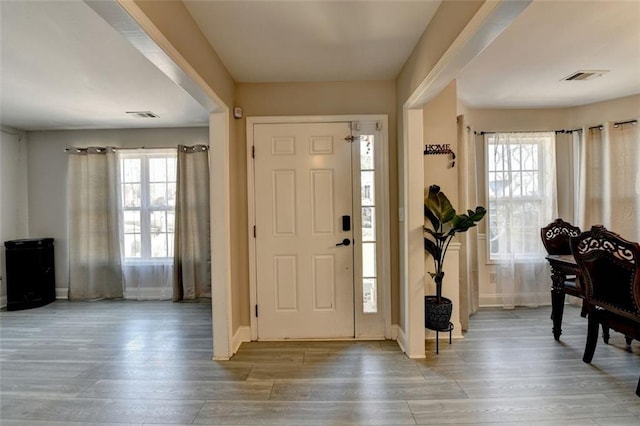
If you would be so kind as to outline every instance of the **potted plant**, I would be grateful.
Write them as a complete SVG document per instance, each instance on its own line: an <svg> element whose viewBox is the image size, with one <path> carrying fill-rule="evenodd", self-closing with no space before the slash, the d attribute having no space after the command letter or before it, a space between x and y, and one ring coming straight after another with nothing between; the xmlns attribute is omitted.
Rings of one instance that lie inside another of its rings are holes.
<svg viewBox="0 0 640 426"><path fill-rule="evenodd" d="M474 210L468 210L466 214L457 214L449 199L440 189L439 185L431 185L425 198L424 207L425 223L424 230L426 234L424 239L425 251L433 257L435 272L429 272L436 284L436 296L425 296L425 327L434 330L448 330L452 311L452 300L442 297L442 288L444 276L444 263L449 245L451 241L457 233L465 232L476 225L486 215L486 209L479 205Z"/></svg>

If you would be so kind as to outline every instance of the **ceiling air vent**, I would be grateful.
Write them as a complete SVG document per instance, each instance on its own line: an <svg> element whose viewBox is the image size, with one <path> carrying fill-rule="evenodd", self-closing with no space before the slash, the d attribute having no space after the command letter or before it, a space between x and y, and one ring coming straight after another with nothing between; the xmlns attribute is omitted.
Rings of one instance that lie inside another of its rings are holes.
<svg viewBox="0 0 640 426"><path fill-rule="evenodd" d="M588 80L596 78L601 76L610 71L606 70L581 70L575 72L561 80L568 81L577 81Z"/></svg>
<svg viewBox="0 0 640 426"><path fill-rule="evenodd" d="M158 118L160 117L156 114L150 111L127 111L126 114L133 117L142 118Z"/></svg>

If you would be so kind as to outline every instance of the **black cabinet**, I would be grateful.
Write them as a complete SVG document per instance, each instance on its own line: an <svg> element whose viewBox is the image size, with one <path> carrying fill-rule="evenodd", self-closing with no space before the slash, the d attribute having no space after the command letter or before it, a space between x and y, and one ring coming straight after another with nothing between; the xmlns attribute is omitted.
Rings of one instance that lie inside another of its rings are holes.
<svg viewBox="0 0 640 426"><path fill-rule="evenodd" d="M41 238L37 239L28 239L5 241L6 253L7 307L10 311L37 307L45 305L55 300L54 239L50 238Z"/></svg>

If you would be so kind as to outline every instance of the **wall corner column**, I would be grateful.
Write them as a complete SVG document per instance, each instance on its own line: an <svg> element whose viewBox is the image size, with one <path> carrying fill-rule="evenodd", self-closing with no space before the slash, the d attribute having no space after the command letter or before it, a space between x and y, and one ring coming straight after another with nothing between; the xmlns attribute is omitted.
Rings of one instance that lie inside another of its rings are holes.
<svg viewBox="0 0 640 426"><path fill-rule="evenodd" d="M404 174L404 205L406 217L406 229L407 235L405 252L407 269L405 276L407 281L400 284L405 286L405 328L404 333L406 337L405 352L411 358L425 358L424 327L424 294L425 264L424 239L424 185L423 146L423 109L405 109Z"/></svg>

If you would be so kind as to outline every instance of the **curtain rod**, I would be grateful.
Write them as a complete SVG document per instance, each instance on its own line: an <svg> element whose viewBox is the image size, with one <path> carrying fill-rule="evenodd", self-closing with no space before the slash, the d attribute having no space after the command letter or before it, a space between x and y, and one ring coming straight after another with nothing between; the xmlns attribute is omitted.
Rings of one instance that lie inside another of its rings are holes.
<svg viewBox="0 0 640 426"><path fill-rule="evenodd" d="M630 121L618 122L614 122L614 127L618 128L616 127L622 126L628 124L637 125L638 120L628 120Z"/></svg>
<svg viewBox="0 0 640 426"><path fill-rule="evenodd" d="M479 135L491 134L500 133L535 133L539 131L521 131L513 132L515 131L503 132L488 132L482 131L480 132L474 132L474 134ZM613 125L614 127L618 127L629 124L633 125L637 125L638 120L628 120L630 121L614 122ZM572 130L555 130L555 133L570 133L580 131L583 129L574 129ZM588 127L589 130L599 129L601 130L605 127L602 125Z"/></svg>
<svg viewBox="0 0 640 426"><path fill-rule="evenodd" d="M74 147L72 148L65 148L64 151L67 152L75 152L77 153L82 152L86 152L89 150L94 150L98 152L106 151L108 147L86 147L82 148Z"/></svg>
<svg viewBox="0 0 640 426"><path fill-rule="evenodd" d="M576 129L566 130L557 130L554 132L559 133L567 133L580 132L583 130L580 128Z"/></svg>
<svg viewBox="0 0 640 426"><path fill-rule="evenodd" d="M81 148L73 147L65 148L64 151L67 152L81 152L86 151L90 149L94 149L99 152L103 150L107 151L107 148L115 150L129 150L152 149L177 149L179 146L165 147L145 147L144 146L140 147L125 148L117 147L87 147ZM201 147L205 150L209 150L209 146L200 144L200 145L189 146L186 148Z"/></svg>
<svg viewBox="0 0 640 426"><path fill-rule="evenodd" d="M479 135L491 134L502 133L542 133L546 132L565 133L570 133L575 131L579 131L582 129L577 129L575 130L557 130L535 131L494 131L488 132L484 131L476 132L474 130L474 134Z"/></svg>

